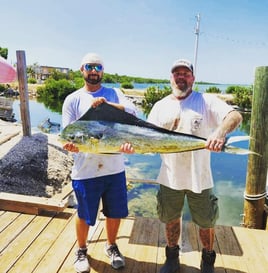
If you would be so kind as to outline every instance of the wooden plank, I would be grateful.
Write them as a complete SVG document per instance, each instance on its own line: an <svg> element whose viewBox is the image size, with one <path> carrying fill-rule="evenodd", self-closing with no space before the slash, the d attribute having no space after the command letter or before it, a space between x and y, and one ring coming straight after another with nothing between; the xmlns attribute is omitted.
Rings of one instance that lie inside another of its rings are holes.
<svg viewBox="0 0 268 273"><path fill-rule="evenodd" d="M200 272L200 261L201 257L200 250L201 248L199 240L199 233L197 228L195 224L186 222L183 222L182 227L182 233L180 257L180 264L181 272L185 273L196 272Z"/></svg>
<svg viewBox="0 0 268 273"><path fill-rule="evenodd" d="M1 232L0 248L0 252L2 252L12 241L16 239L16 238L27 226L34 218L36 216L31 215L21 214L20 216L16 218L16 220L10 223L10 225Z"/></svg>
<svg viewBox="0 0 268 273"><path fill-rule="evenodd" d="M218 247L217 255L216 260L215 267L219 268L218 269L217 273L218 271L219 273L221 268L221 272L234 273L236 272L239 273L242 268L243 272L247 270L246 266L243 264L241 259L242 253L241 249L239 245L236 237L233 232L232 227L224 226L216 226L215 230L216 232L216 240Z"/></svg>
<svg viewBox="0 0 268 273"><path fill-rule="evenodd" d="M1 212L0 221L0 233L12 223L20 214L15 212L3 211Z"/></svg>
<svg viewBox="0 0 268 273"><path fill-rule="evenodd" d="M137 217L136 216L129 241L129 244L148 245L154 246L158 246L158 238L160 222L158 219L149 218Z"/></svg>
<svg viewBox="0 0 268 273"><path fill-rule="evenodd" d="M10 269L17 261L23 254L27 249L43 230L50 220L49 214L45 216L35 217L24 230L17 236L16 240L13 240L4 250L1 254L0 272L8 272Z"/></svg>
<svg viewBox="0 0 268 273"><path fill-rule="evenodd" d="M247 268L246 272L251 273L267 273L268 263L267 251L268 241L268 233L264 230L250 229L239 227L233 227L234 232L238 240L243 254L242 257L242 262Z"/></svg>
<svg viewBox="0 0 268 273"><path fill-rule="evenodd" d="M14 137L20 134L20 131L18 131L11 134L8 134L2 137L1 137L0 141L0 145L1 145L8 141Z"/></svg>
<svg viewBox="0 0 268 273"><path fill-rule="evenodd" d="M75 221L75 217L72 216L68 221L60 233L46 253L42 260L34 270L33 272L39 273L40 272L58 272L59 269L64 262L65 258L68 254L71 248L75 245L76 239L74 232Z"/></svg>
<svg viewBox="0 0 268 273"><path fill-rule="evenodd" d="M63 200L67 199L67 201L70 195L73 191L72 184L70 181L68 184L63 187L61 192L54 195L53 194L53 199L58 200Z"/></svg>
<svg viewBox="0 0 268 273"><path fill-rule="evenodd" d="M73 267L75 258L74 254L77 249L77 244L75 244L70 250L63 264L57 273L73 273L74 271ZM92 240L97 240L98 238L97 230L100 223L100 221L97 221L95 225L96 226L90 227L89 231L89 235L88 238L89 242ZM70 230L70 236L75 237L75 228L73 225L72 230L71 232ZM89 248L88 253L90 253L90 249Z"/></svg>
<svg viewBox="0 0 268 273"><path fill-rule="evenodd" d="M38 265L44 258L46 254L54 243L57 238L62 231L72 218L73 214L73 210L66 209L66 212L62 212L58 214L55 214L55 217L51 218L47 226L43 229L41 234L36 238L10 270L9 273L26 272L33 272ZM59 252L53 254L58 257L61 255L61 251ZM54 272L52 271L46 270L42 272ZM64 243L61 248L64 249ZM36 216L39 217L41 216ZM38 271L41 272L43 271Z"/></svg>
<svg viewBox="0 0 268 273"><path fill-rule="evenodd" d="M139 261L139 267L135 269L138 272L146 272L150 273L156 272L157 259L158 236L160 228L160 222L158 219L137 217L134 222L133 219L133 225L131 235L129 241L129 247L136 249L133 257L137 261Z"/></svg>
<svg viewBox="0 0 268 273"><path fill-rule="evenodd" d="M37 206L31 205L32 206L23 205L19 205L22 203L16 203L12 201L8 201L0 200L0 208L7 211L10 211L24 213L28 214L37 215L39 214L39 210Z"/></svg>
<svg viewBox="0 0 268 273"><path fill-rule="evenodd" d="M0 244L0 272L10 272L14 273L23 272L46 272L69 273L73 272L74 253L76 246L75 225L76 209L68 209L58 214L51 212L36 216L0 211L0 228L2 224ZM215 248L218 252L215 266L215 273L263 273L267 271L268 265L267 249L268 245L268 232L263 230L253 230L237 227L216 226L216 233ZM165 250L164 225L157 219L137 217L123 219L120 226L117 243L126 260L126 267L119 272L125 273L157 273L164 262L165 256ZM181 268L180 273L195 273L200 272L201 248L198 229L193 223L184 223L182 229L181 258ZM88 248L89 259L91 266L91 273L103 272L108 273L114 273L109 260L105 255L103 250L106 240L105 221L103 217L90 232ZM3 219L8 222L8 225L2 223Z"/></svg>
<svg viewBox="0 0 268 273"><path fill-rule="evenodd" d="M50 210L58 212L62 211L66 208L68 204L68 200L57 200L53 198L48 198L32 196L23 195L10 193L1 192L0 195L0 209L3 210L22 212L30 214L38 214L40 210Z"/></svg>
<svg viewBox="0 0 268 273"><path fill-rule="evenodd" d="M92 272L103 272L108 273L110 269L109 260L109 259L104 253L104 248L106 241L107 236L106 234L105 225L105 221L106 220L102 219L96 234L95 241L94 239L89 242L88 249L88 253L90 257L90 263L92 270Z"/></svg>

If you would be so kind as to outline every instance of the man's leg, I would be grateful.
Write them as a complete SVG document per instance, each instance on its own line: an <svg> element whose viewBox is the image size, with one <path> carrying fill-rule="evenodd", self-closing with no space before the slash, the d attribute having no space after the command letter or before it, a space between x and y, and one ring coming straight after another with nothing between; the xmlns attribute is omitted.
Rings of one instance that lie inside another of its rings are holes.
<svg viewBox="0 0 268 273"><path fill-rule="evenodd" d="M204 248L202 250L201 270L201 273L214 273L214 265L216 257L216 254L214 250L213 249L214 240L215 232L214 228L210 228L204 229L206 228L200 228L199 233L200 235L200 239L202 243Z"/></svg>
<svg viewBox="0 0 268 273"><path fill-rule="evenodd" d="M106 255L110 258L111 264L114 269L118 269L124 267L125 265L125 260L123 256L120 252L116 243L116 240L121 220L120 218L106 218L106 224L107 242L105 246L105 251Z"/></svg>
<svg viewBox="0 0 268 273"><path fill-rule="evenodd" d="M160 270L160 273L177 273L179 269L179 248L178 244L181 230L180 231L181 223L181 218L178 218L167 223L166 226L166 231L167 245L165 250L166 254L166 260L163 266Z"/></svg>
<svg viewBox="0 0 268 273"><path fill-rule="evenodd" d="M178 243L180 236L181 218L179 218L174 220L173 220L166 224L166 233L167 243L168 247L174 247L178 245Z"/></svg>
<svg viewBox="0 0 268 273"><path fill-rule="evenodd" d="M162 222L166 223L166 233L167 245L165 249L166 260L163 266L160 270L160 273L177 273L179 269L180 265L179 260L179 244L178 246L181 230L181 214L184 203L185 191L178 191L167 187L161 184L157 195L157 199L158 203L157 206L157 210L159 218Z"/></svg>
<svg viewBox="0 0 268 273"><path fill-rule="evenodd" d="M204 248L208 251L212 251L213 250L214 240L215 232L214 228L200 228L199 231L200 239L202 243Z"/></svg>
<svg viewBox="0 0 268 273"><path fill-rule="evenodd" d="M201 273L214 273L214 265L216 257L216 253L213 249L214 239L215 234L214 227L219 214L217 201L218 201L217 197L213 194L212 189L206 189L200 193L189 192L187 193L188 201L193 221L195 223L200 227L199 231L200 239L203 245L202 253L201 266Z"/></svg>
<svg viewBox="0 0 268 273"><path fill-rule="evenodd" d="M83 272L90 272L90 267L87 256L87 239L88 235L89 227L85 221L85 220L78 217L76 219L76 232L78 245L78 249L76 252L76 259L74 265L76 272L80 273Z"/></svg>
<svg viewBox="0 0 268 273"><path fill-rule="evenodd" d="M85 220L78 217L76 219L76 233L78 245L79 248L86 248L88 234L89 230L89 226L85 221Z"/></svg>
<svg viewBox="0 0 268 273"><path fill-rule="evenodd" d="M120 218L106 218L106 223L107 241L108 245L111 245L116 243L117 234L118 232L121 220Z"/></svg>

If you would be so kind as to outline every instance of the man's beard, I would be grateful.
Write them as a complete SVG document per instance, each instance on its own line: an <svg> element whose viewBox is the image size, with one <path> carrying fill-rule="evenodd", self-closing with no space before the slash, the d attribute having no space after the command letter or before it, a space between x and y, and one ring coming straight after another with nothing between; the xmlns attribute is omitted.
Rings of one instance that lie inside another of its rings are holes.
<svg viewBox="0 0 268 273"><path fill-rule="evenodd" d="M89 75L87 76L89 77L84 77L85 81L89 84L94 85L98 84L102 81L102 77L101 77L98 75L93 75L95 76Z"/></svg>
<svg viewBox="0 0 268 273"><path fill-rule="evenodd" d="M183 98L187 96L189 92L188 92L190 89L186 82L183 82L183 85L181 84L180 83L181 87L180 89L175 81L172 81L171 84L172 89L172 93L173 93L175 97L179 98Z"/></svg>

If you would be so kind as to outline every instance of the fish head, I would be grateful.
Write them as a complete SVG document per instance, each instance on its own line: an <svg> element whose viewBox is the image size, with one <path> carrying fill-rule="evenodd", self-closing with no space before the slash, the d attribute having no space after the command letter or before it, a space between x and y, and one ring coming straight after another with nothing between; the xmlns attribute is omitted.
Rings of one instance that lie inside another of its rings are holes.
<svg viewBox="0 0 268 273"><path fill-rule="evenodd" d="M107 127L99 122L93 121L78 121L74 123L69 125L63 130L61 134L61 138L66 141L72 142L78 144L82 144L86 143L90 141L91 142L96 143L103 138L104 132L104 131Z"/></svg>

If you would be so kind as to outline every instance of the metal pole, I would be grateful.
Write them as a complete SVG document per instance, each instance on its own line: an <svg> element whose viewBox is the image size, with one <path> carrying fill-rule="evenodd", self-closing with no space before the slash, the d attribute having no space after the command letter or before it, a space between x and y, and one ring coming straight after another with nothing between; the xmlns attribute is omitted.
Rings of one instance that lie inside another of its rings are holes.
<svg viewBox="0 0 268 273"><path fill-rule="evenodd" d="M199 41L200 25L200 18L201 20L200 14L197 14L196 17L197 20L196 25L195 32L196 38L195 47L194 64L194 72L196 78L197 72L197 63L198 47Z"/></svg>

